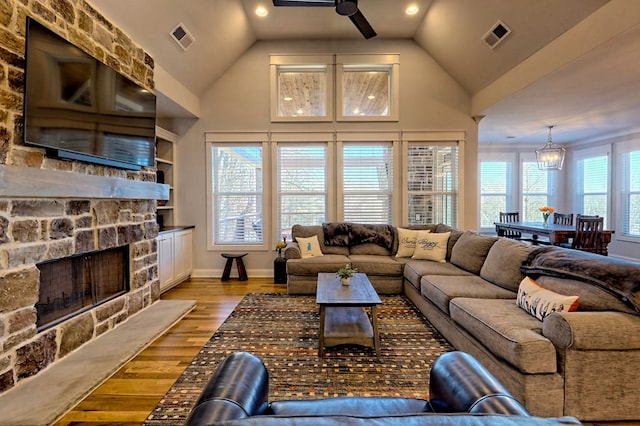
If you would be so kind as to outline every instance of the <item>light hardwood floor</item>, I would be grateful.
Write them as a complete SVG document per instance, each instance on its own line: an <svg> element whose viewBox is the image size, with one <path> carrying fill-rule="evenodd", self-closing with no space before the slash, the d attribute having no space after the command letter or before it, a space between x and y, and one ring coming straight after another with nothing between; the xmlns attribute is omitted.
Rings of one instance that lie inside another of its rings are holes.
<svg viewBox="0 0 640 426"><path fill-rule="evenodd" d="M251 278L247 281L242 282L235 280L222 282L218 279L193 279L177 286L162 295L162 299L188 299L197 300L197 305L195 309L127 364L56 423L55 426L72 425L141 425L146 418L204 344L224 321L244 295L251 292L286 292L286 285L273 284L273 278ZM608 426L639 426L638 422L601 423Z"/></svg>

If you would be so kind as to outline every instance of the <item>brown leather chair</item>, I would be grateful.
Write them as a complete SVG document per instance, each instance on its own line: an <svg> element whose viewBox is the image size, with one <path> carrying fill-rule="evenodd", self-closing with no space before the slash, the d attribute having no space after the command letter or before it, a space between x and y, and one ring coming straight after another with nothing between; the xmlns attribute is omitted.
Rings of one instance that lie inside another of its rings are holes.
<svg viewBox="0 0 640 426"><path fill-rule="evenodd" d="M573 214L569 214L555 213L554 211L553 216L553 222L554 224L567 225L572 226L573 224L574 215Z"/></svg>
<svg viewBox="0 0 640 426"><path fill-rule="evenodd" d="M499 212L499 222L511 223L512 222L519 222L520 220L519 216L519 212ZM520 232L512 230L501 230L500 236L513 239L521 239L522 236Z"/></svg>
<svg viewBox="0 0 640 426"><path fill-rule="evenodd" d="M576 230L576 234L572 243L572 248L575 249L594 253L603 254L602 245L603 217L589 218L580 215L577 217Z"/></svg>

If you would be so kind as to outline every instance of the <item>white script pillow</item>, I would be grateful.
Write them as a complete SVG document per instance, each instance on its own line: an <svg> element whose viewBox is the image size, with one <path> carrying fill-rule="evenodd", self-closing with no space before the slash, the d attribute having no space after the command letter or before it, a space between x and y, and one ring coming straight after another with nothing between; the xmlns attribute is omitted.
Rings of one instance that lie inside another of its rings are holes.
<svg viewBox="0 0 640 426"><path fill-rule="evenodd" d="M414 253L416 242L418 230L413 230L402 228L398 228L398 238L399 242L396 257L411 257Z"/></svg>
<svg viewBox="0 0 640 426"><path fill-rule="evenodd" d="M431 233L427 230L419 230L417 234L415 251L412 257L414 259L419 259L430 260L444 263L446 262L447 246L450 232L442 233Z"/></svg>

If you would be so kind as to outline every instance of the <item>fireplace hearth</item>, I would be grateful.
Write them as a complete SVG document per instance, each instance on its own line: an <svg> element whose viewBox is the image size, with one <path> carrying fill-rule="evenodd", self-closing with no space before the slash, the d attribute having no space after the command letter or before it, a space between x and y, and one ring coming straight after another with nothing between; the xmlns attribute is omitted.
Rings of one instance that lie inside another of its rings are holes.
<svg viewBox="0 0 640 426"><path fill-rule="evenodd" d="M129 291L129 246L125 246L76 255L42 263L36 265L40 272L40 283L39 300L36 305L37 315L37 326L38 332L45 330L70 318L108 301Z"/></svg>

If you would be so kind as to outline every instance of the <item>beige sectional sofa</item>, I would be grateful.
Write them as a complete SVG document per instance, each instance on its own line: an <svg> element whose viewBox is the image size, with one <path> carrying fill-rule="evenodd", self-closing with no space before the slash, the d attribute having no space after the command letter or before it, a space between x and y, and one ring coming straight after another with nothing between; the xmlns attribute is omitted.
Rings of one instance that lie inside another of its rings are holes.
<svg viewBox="0 0 640 426"><path fill-rule="evenodd" d="M396 228L391 248L383 248L371 243L334 247L325 243L327 227L295 225L292 230L294 237L317 235L323 255L303 259L295 241L286 248L289 294L314 294L317 272L334 272L346 263L350 263L369 276L379 294L404 293L433 325L456 349L470 353L484 364L534 415L553 417L568 415L587 421L622 420L640 420L638 387L640 376L640 264L562 248L529 246L518 241L482 235L469 231L461 231L439 224L422 227L434 233L450 232L445 262L396 257L398 246ZM553 312L540 320L517 305L516 298L525 273L547 289L566 296L579 296L579 309L574 312Z"/></svg>

